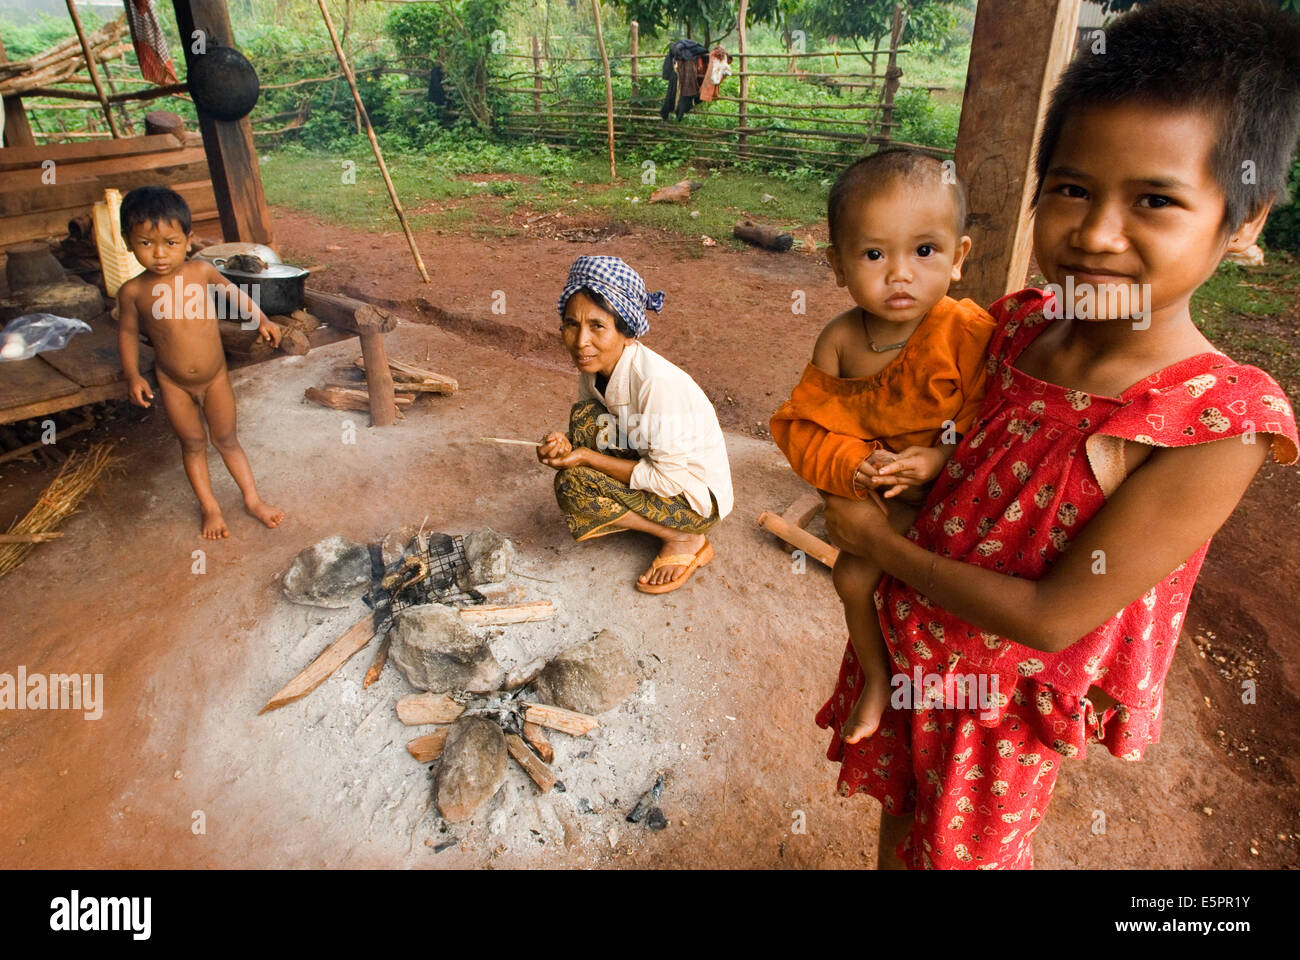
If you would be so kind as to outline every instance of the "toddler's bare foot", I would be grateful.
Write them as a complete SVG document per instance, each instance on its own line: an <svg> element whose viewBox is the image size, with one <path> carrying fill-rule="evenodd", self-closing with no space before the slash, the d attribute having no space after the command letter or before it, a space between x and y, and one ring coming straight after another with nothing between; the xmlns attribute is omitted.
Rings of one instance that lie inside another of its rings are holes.
<svg viewBox="0 0 1300 960"><path fill-rule="evenodd" d="M245 504L246 511L269 528L275 528L286 516L284 511L264 503L259 499Z"/></svg>
<svg viewBox="0 0 1300 960"><path fill-rule="evenodd" d="M202 537L206 539L215 540L229 537L229 531L219 507L202 508Z"/></svg>
<svg viewBox="0 0 1300 960"><path fill-rule="evenodd" d="M850 744L874 735L879 726L883 713L889 702L890 687L885 671L867 671L866 679L861 693L843 728L843 739Z"/></svg>

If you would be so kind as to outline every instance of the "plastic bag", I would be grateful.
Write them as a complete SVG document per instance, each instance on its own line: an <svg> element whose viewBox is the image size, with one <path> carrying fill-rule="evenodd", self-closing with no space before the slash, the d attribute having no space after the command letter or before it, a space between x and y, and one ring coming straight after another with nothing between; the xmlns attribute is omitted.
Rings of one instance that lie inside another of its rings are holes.
<svg viewBox="0 0 1300 960"><path fill-rule="evenodd" d="M62 349L74 334L91 332L92 328L83 321L45 313L38 313L18 317L10 321L0 332L0 361L14 361L28 359L43 351Z"/></svg>

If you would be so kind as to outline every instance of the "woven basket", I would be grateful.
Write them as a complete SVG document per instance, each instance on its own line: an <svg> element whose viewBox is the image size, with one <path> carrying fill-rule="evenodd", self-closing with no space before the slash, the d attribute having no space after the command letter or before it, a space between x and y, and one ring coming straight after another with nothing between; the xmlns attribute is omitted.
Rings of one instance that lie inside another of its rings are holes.
<svg viewBox="0 0 1300 960"><path fill-rule="evenodd" d="M143 272L143 268L126 245L120 230L120 218L121 192L109 188L105 193L105 201L95 203L93 214L95 237L107 295L111 298L115 297L120 286L127 280Z"/></svg>

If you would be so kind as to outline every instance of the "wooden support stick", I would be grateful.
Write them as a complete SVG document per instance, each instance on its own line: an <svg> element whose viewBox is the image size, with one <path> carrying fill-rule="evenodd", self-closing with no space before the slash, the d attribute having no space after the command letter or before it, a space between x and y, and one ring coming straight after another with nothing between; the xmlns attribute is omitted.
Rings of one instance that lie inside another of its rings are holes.
<svg viewBox="0 0 1300 960"><path fill-rule="evenodd" d="M546 737L542 727L532 722L523 722L522 727L522 732L525 739L539 755L542 761L549 764L554 758L554 751Z"/></svg>
<svg viewBox="0 0 1300 960"><path fill-rule="evenodd" d="M447 737L450 731L450 726L446 726L427 734L413 739L407 743L407 749L416 760L421 763L430 763L440 755L444 748Z"/></svg>
<svg viewBox="0 0 1300 960"><path fill-rule="evenodd" d="M615 160L614 121L614 112L611 73L609 58L603 37L599 0L592 0L592 5L595 23L596 36L603 67L606 98L606 115L610 177L611 183L617 179Z"/></svg>
<svg viewBox="0 0 1300 960"><path fill-rule="evenodd" d="M380 644L375 656L363 680L363 688L367 688L378 680L387 662L391 640L391 630L384 637Z"/></svg>
<svg viewBox="0 0 1300 960"><path fill-rule="evenodd" d="M517 439L512 439L483 436L479 438L482 441L493 442L501 444L522 445L535 447L540 445L538 441Z"/></svg>
<svg viewBox="0 0 1300 960"><path fill-rule="evenodd" d="M96 69L96 60L92 49L89 43L75 5L75 0L66 0L66 5L77 34L86 62L88 72L105 117L113 139L121 138L121 134L118 129L109 103Z"/></svg>
<svg viewBox="0 0 1300 960"><path fill-rule="evenodd" d="M507 749L510 755L525 771L534 782L543 794L549 792L554 786L556 782L556 777L547 765L543 762L532 752L524 741L516 734L508 733L505 737Z"/></svg>
<svg viewBox="0 0 1300 960"><path fill-rule="evenodd" d="M487 626L546 620L555 616L555 608L553 603L548 600L527 603L497 606L485 606L463 607L459 611L463 623L474 626Z"/></svg>
<svg viewBox="0 0 1300 960"><path fill-rule="evenodd" d="M328 647L308 666L271 698L259 712L261 714L283 706L308 694L330 676L350 658L370 641L374 633L371 614L367 614L365 618L357 623L341 637Z"/></svg>
<svg viewBox="0 0 1300 960"><path fill-rule="evenodd" d="M773 533L783 540L829 567L833 567L839 554L838 549L804 530L789 523L778 515L765 511L758 518L758 524Z"/></svg>
<svg viewBox="0 0 1300 960"><path fill-rule="evenodd" d="M366 132L396 213L423 281L429 283L430 279L385 163L369 117L359 93L354 74L343 50L324 0L317 1L341 67L350 87L358 113L364 123Z"/></svg>
<svg viewBox="0 0 1300 960"><path fill-rule="evenodd" d="M402 697L396 705L398 717L404 725L437 724L450 723L458 718L465 708L445 694L428 692L421 694L413 694Z"/></svg>
<svg viewBox="0 0 1300 960"><path fill-rule="evenodd" d="M780 515L782 520L796 527L805 528L817 514L824 509L825 504L820 495L813 493L806 493L799 498ZM795 547L783 541L782 546L788 553L794 551Z"/></svg>
<svg viewBox="0 0 1300 960"><path fill-rule="evenodd" d="M524 717L525 721L581 737L599 726L599 722L595 717L547 705L529 703L526 707Z"/></svg>
<svg viewBox="0 0 1300 960"><path fill-rule="evenodd" d="M393 380L389 367L383 335L366 329L359 337L363 354L369 394L371 421L372 426L391 426L396 420L396 409Z"/></svg>
<svg viewBox="0 0 1300 960"><path fill-rule="evenodd" d="M742 128L747 126L748 106L748 76L746 54L746 30L748 11L748 0L740 0L737 19L738 37L737 35L739 81L738 92L737 125ZM747 152L747 134L739 133L737 140L737 155L744 157Z"/></svg>

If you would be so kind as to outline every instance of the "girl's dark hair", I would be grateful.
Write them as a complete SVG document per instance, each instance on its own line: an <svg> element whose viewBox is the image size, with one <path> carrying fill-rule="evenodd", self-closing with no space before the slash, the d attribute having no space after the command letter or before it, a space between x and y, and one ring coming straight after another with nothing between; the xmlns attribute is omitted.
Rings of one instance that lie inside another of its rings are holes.
<svg viewBox="0 0 1300 960"><path fill-rule="evenodd" d="M599 308L612 316L618 332L627 337L636 336L615 308L606 297L589 287L581 287L581 292L585 293Z"/></svg>
<svg viewBox="0 0 1300 960"><path fill-rule="evenodd" d="M1219 119L1220 131L1211 158L1214 176L1226 198L1226 223L1232 230L1259 213L1270 200L1286 197L1287 174L1300 130L1300 19L1263 0L1156 0L1117 18L1094 44L1082 50L1065 71L1053 92L1036 152L1037 198L1065 125L1074 114L1090 107L1135 102L1183 110L1206 109Z"/></svg>
<svg viewBox="0 0 1300 960"><path fill-rule="evenodd" d="M152 226L167 221L175 221L187 235L191 229L191 211L184 199L177 193L169 188L158 186L144 186L132 190L123 198L120 208L120 226L125 239L136 225L146 223Z"/></svg>

